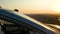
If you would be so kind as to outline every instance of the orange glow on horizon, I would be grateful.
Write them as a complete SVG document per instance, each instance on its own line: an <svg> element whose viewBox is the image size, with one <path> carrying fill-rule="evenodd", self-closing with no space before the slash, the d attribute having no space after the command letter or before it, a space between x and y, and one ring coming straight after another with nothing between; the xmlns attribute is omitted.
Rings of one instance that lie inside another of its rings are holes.
<svg viewBox="0 0 60 34"><path fill-rule="evenodd" d="M60 13L60 0L2 0L4 1L0 1L1 5L3 8L12 9L12 10L15 9L19 9L20 11L20 13L27 14L47 14L45 13L50 14L56 14Z"/></svg>

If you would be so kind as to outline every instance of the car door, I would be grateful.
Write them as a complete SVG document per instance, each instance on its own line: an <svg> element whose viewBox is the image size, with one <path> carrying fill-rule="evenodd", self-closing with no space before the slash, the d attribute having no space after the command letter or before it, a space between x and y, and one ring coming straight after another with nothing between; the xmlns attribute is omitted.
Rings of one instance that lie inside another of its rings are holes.
<svg viewBox="0 0 60 34"><path fill-rule="evenodd" d="M37 21L29 17L22 14L15 12L10 11L12 10L0 9L0 19L4 20L5 21L13 23L19 25L17 26L21 26L21 25L29 29L31 33L32 34L33 33L34 34L38 34L36 33L41 34L57 34L51 30L53 29L51 29L40 22Z"/></svg>

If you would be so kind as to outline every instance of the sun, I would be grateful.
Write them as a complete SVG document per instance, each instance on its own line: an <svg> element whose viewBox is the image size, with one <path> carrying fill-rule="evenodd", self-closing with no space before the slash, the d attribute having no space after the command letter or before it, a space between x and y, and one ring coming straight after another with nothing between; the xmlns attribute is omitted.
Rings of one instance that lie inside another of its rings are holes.
<svg viewBox="0 0 60 34"><path fill-rule="evenodd" d="M60 5L58 4L57 6L57 4L53 6L52 9L56 12L60 12Z"/></svg>

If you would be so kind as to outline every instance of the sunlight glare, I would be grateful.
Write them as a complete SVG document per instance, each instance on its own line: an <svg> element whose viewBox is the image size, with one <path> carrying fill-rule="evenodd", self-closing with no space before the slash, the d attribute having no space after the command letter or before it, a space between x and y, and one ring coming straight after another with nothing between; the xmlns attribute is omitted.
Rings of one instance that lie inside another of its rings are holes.
<svg viewBox="0 0 60 34"><path fill-rule="evenodd" d="M60 12L60 6L58 5L57 7L56 5L53 9L54 11L59 12Z"/></svg>

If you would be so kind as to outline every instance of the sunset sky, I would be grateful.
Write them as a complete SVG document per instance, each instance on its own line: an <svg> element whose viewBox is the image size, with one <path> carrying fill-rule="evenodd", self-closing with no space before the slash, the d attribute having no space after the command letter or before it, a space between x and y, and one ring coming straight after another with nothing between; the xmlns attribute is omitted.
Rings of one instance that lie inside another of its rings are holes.
<svg viewBox="0 0 60 34"><path fill-rule="evenodd" d="M2 8L12 9L12 10L16 8L20 10L21 13L26 14L35 14L48 13L48 14L55 13L60 13L60 0L0 0L0 6L4 7Z"/></svg>

